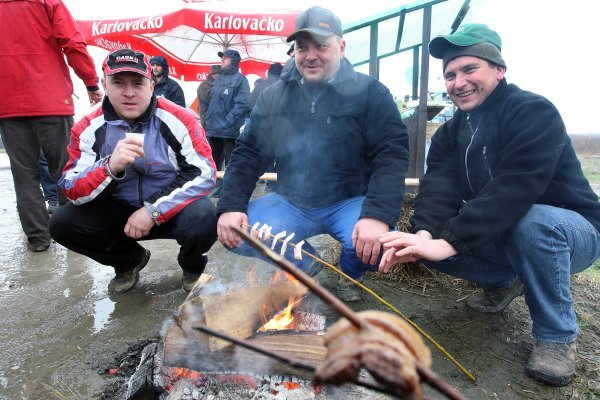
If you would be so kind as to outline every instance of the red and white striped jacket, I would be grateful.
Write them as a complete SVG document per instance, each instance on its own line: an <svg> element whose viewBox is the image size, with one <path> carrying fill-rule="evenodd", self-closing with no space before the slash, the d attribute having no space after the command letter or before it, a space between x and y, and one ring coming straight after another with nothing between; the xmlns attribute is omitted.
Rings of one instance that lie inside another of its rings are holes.
<svg viewBox="0 0 600 400"><path fill-rule="evenodd" d="M69 158L58 186L75 205L88 203L107 191L114 197L134 207L146 206L150 211L158 211L158 215L153 217L157 224L164 223L174 216L188 204L199 198L206 197L215 188L216 170L211 151L204 132L193 113L165 99L153 96L149 108L133 127L117 116L109 100L105 97L102 106L86 116L73 127L68 148ZM119 139L123 139L128 132L144 133L144 157L137 158L134 163L126 168L124 175L113 178L105 166Z"/></svg>

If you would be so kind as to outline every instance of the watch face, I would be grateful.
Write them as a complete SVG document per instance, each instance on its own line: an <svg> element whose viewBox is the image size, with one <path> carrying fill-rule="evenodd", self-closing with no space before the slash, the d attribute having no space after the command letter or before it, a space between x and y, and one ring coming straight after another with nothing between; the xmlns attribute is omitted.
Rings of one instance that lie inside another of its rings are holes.
<svg viewBox="0 0 600 400"><path fill-rule="evenodd" d="M152 217L155 218L157 218L159 216L159 212L157 211L153 211L152 213Z"/></svg>

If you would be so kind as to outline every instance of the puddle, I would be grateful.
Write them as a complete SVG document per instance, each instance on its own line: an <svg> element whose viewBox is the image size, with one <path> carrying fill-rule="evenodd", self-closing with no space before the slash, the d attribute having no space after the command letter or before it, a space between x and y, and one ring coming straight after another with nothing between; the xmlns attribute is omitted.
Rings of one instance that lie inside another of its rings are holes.
<svg viewBox="0 0 600 400"><path fill-rule="evenodd" d="M105 298L95 302L94 305L94 333L100 332L106 325L110 319L111 315L115 309L115 303L109 298Z"/></svg>

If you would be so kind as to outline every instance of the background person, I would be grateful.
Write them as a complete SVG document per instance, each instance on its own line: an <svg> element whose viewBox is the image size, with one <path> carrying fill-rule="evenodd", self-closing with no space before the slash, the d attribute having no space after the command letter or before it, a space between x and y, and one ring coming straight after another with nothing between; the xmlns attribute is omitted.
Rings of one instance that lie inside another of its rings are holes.
<svg viewBox="0 0 600 400"><path fill-rule="evenodd" d="M177 259L183 271L183 289L190 291L206 266L207 258L205 254L216 240L216 222L215 207L207 197L215 185L215 168L207 141L195 116L187 110L153 94L154 84L144 53L123 49L109 53L103 65L104 77L102 81L106 94L102 107L89 114L74 126L68 150L70 157L59 185L72 202L57 209L50 222L50 232L56 241L73 251L87 256L104 265L113 266L116 275L109 284L110 293L121 293L132 289L138 281L140 270L144 268L150 257L150 251L141 246L138 241L158 238L175 239L181 247Z"/></svg>
<svg viewBox="0 0 600 400"><path fill-rule="evenodd" d="M506 65L501 54L501 38L484 24L468 24L450 35L434 38L429 45L431 56L442 59L447 92L458 109L453 118L440 127L433 137L427 160L427 170L421 181L411 221L414 234L397 232L385 234L381 240L386 250L379 268L385 273L394 263L419 260L429 267L476 283L484 289L466 300L469 307L479 312L494 313L503 311L514 298L524 293L533 324L532 331L535 341L526 369L528 376L550 385L561 386L568 384L575 373L576 340L578 328L570 290L570 275L582 271L600 256L600 203L583 174L559 112L546 98L506 83Z"/></svg>
<svg viewBox="0 0 600 400"><path fill-rule="evenodd" d="M73 123L74 108L72 96L73 86L68 66L72 68L86 86L91 105L103 99L93 61L87 52L85 41L68 9L60 0L41 1L0 1L0 60L5 78L0 85L0 127L1 135L10 163L14 183L18 212L22 228L27 238L27 246L31 251L38 252L47 250L51 242L48 226L49 216L40 186L39 158L42 149L46 157L52 181L57 182L67 159L66 150L69 138L69 131ZM66 201L63 195L61 202Z"/></svg>
<svg viewBox="0 0 600 400"><path fill-rule="evenodd" d="M214 81L219 75L221 71L221 65L211 65L209 74L204 82L200 83L197 90L198 104L198 110L200 118L200 123L202 127L206 130L206 115L208 107L210 102L210 98Z"/></svg>
<svg viewBox="0 0 600 400"><path fill-rule="evenodd" d="M222 169L227 164L240 132L240 128L244 125L244 121L247 114L247 98L250 92L248 80L239 71L239 65L241 57L238 51L230 49L223 52L217 52L221 60L221 72L213 84L208 108L206 116L206 134L212 150L212 154L218 168Z"/></svg>
<svg viewBox="0 0 600 400"><path fill-rule="evenodd" d="M344 57L345 43L339 18L323 7L312 7L300 14L296 22L296 31L286 39L295 42L296 55L294 69L263 92L251 114L250 122L238 140L224 179L224 186L218 205L218 234L222 243L239 254L256 255L230 227L258 223L271 225L273 234L285 231L295 233L294 243L325 232L341 242L343 247L339 263L341 269L355 279L361 279L364 273L375 268L380 254L379 236L394 227L402 208L405 177L408 164L408 134L389 90L372 77L356 72ZM277 159L278 191L249 202L257 180L273 159ZM346 301L359 301L363 290L342 278L337 284L336 290L339 297ZM317 274L322 266L305 257L301 260L294 260L291 245L285 255L311 276ZM316 255L316 250L306 243L304 249Z"/></svg>
<svg viewBox="0 0 600 400"><path fill-rule="evenodd" d="M165 57L159 55L157 56L153 56L149 61L152 68L152 74L155 80L155 85L154 92L156 96L163 97L182 107L186 108L184 93L180 85L174 80L169 77L169 70L168 63Z"/></svg>

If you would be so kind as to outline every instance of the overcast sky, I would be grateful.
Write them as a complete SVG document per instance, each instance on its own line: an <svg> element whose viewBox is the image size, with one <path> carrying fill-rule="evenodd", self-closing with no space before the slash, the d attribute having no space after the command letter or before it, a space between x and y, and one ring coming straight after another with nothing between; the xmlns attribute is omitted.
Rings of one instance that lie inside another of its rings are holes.
<svg viewBox="0 0 600 400"><path fill-rule="evenodd" d="M592 8L594 2L575 0L567 2L548 0L475 0L469 16L476 22L485 23L500 34L503 42L502 53L508 67L506 78L509 82L545 96L556 105L563 117L569 133L600 133L600 100L599 60L591 52L597 52L599 38L596 13ZM234 9L249 9L255 12L261 9L288 9L301 10L316 4L329 8L339 16L344 24L415 1L371 0L355 3L344 0L272 0L213 0L205 3L210 7L219 7L238 2ZM63 0L76 19L129 18L168 12L185 3L181 0ZM406 91L407 82L403 82L404 72L399 77L398 70L402 71L409 67L404 61L395 60L383 64L381 79L397 97L403 97ZM432 69L430 75L430 90L442 90L441 65L432 58ZM89 47L98 69L106 52L100 49ZM184 82L183 86L189 104L198 83ZM87 98L81 82L74 78L76 95ZM78 117L90 110L82 100L76 103Z"/></svg>

